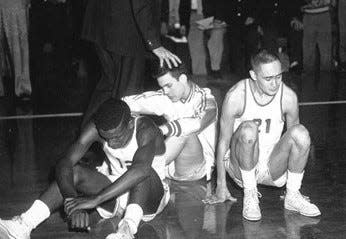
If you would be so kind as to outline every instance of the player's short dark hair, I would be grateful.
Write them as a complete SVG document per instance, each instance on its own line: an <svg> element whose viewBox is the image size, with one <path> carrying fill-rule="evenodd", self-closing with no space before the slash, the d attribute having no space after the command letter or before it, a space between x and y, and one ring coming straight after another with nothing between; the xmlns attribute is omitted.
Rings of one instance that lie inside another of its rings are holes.
<svg viewBox="0 0 346 239"><path fill-rule="evenodd" d="M165 61L163 64L163 66L160 66L160 64L159 60L152 60L152 64L151 62L152 68L152 77L156 79L157 78L162 76L168 73L170 73L172 77L176 78L177 79L183 74L187 75L188 73L187 69L184 63L181 63L177 66L173 66L175 65L171 64L172 68L169 68Z"/></svg>
<svg viewBox="0 0 346 239"><path fill-rule="evenodd" d="M93 118L95 124L97 129L105 130L105 131L109 130L114 129L118 126L123 123L127 123L130 119L131 115L129 107L124 101L116 99L111 98L102 103L94 115Z"/></svg>
<svg viewBox="0 0 346 239"><path fill-rule="evenodd" d="M261 49L253 55L251 57L250 61L252 70L257 70L260 65L270 63L276 61L280 61L280 60L277 54L274 52L267 49Z"/></svg>

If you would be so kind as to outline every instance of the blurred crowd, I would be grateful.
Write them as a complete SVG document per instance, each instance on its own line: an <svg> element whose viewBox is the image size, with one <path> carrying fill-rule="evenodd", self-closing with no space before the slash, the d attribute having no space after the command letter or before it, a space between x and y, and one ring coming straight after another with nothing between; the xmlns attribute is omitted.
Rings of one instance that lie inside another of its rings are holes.
<svg viewBox="0 0 346 239"><path fill-rule="evenodd" d="M197 75L210 75L209 79L226 79L230 72L240 78L248 77L249 61L250 56L260 48L266 48L276 51L280 57L286 71L291 71L299 74L303 72L346 70L346 17L344 13L346 9L346 0L188 0L151 0L153 15L152 22L161 34L162 45L181 58L189 68L191 73ZM41 65L38 59L55 52L65 59L66 64L58 67L73 67L80 77L85 76L96 63L93 47L90 42L81 39L81 33L85 19L86 8L91 0L38 0L34 1L26 0L1 0L0 8L0 96L12 95L21 100L30 100L32 89L32 75L40 71Z"/></svg>

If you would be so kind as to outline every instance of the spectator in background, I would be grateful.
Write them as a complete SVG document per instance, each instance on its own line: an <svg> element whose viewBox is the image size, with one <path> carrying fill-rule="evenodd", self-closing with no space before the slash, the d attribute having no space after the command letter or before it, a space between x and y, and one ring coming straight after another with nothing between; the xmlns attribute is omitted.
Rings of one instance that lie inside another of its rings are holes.
<svg viewBox="0 0 346 239"><path fill-rule="evenodd" d="M190 34L188 35L189 51L191 58L191 70L194 75L207 75L206 64L206 51L204 45L203 37L204 33L199 27L197 22L203 19L203 11L202 0L191 0L191 25Z"/></svg>
<svg viewBox="0 0 346 239"><path fill-rule="evenodd" d="M261 42L261 47L272 51L277 53L279 46L278 37L287 37L289 26L288 11L288 6L290 5L290 1L278 0L259 0L258 5L258 17L256 20L260 28L258 29L262 39Z"/></svg>
<svg viewBox="0 0 346 239"><path fill-rule="evenodd" d="M0 96L4 96L5 92L3 81L3 77L6 71L6 60L8 60L9 65L11 68L11 75L14 79L15 96L24 100L29 100L31 96L32 91L30 79L29 64L28 28L28 16L29 0L1 0L0 3Z"/></svg>
<svg viewBox="0 0 346 239"><path fill-rule="evenodd" d="M320 71L330 71L332 68L332 31L331 12L335 5L335 1L331 0L309 0L307 4L302 7L303 15L303 23L304 27L303 36L303 65L304 71L309 72L314 70L316 59L316 47L318 47L320 58Z"/></svg>
<svg viewBox="0 0 346 239"><path fill-rule="evenodd" d="M205 18L214 17L211 28L204 31L207 44L206 43L210 59L210 74L213 79L222 79L221 70L221 66L222 58L224 51L224 36L226 32L226 23L227 9L225 8L227 0L202 0L203 9L203 13Z"/></svg>
<svg viewBox="0 0 346 239"><path fill-rule="evenodd" d="M257 18L257 0L240 0L242 1L234 0L218 0L220 1L218 12L222 15L228 26L226 37L227 42L230 47L229 52L231 71L236 74L240 77L244 77L248 75L249 63L250 56L257 50L258 46L258 35L256 31L255 19ZM204 0L210 4L215 4L210 0Z"/></svg>
<svg viewBox="0 0 346 239"><path fill-rule="evenodd" d="M162 22L161 31L162 35L165 35L170 38L175 42L180 43L187 43L187 38L189 33L190 27L191 5L191 0L162 0L161 11L161 24Z"/></svg>
<svg viewBox="0 0 346 239"><path fill-rule="evenodd" d="M84 117L82 125L89 121L91 115L95 112L99 105L109 98L119 98L125 95L129 95L138 93L142 91L142 86L145 69L145 56L147 52L151 52L157 56L162 64L164 60L169 66L178 64L181 60L175 55L161 46L159 30L154 20L159 18L154 15L159 13L158 9L159 5L158 1L142 0L119 0L115 1L109 0L105 0L101 2L97 0L89 0L87 4L82 35L83 39L94 42L101 65L102 76L94 92Z"/></svg>
<svg viewBox="0 0 346 239"><path fill-rule="evenodd" d="M290 59L290 71L293 71L298 73L301 71L302 65L302 48L303 30L302 13L300 9L304 4L304 2L299 0L291 0L287 10L288 10L289 22L290 27L288 33L288 52Z"/></svg>

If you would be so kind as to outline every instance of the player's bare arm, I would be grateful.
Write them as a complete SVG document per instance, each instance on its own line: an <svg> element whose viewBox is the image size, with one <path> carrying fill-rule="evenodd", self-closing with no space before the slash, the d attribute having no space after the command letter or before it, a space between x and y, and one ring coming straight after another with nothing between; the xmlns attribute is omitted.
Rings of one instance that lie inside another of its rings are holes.
<svg viewBox="0 0 346 239"><path fill-rule="evenodd" d="M152 169L151 165L155 155L163 154L165 150L164 138L160 131L151 119L142 116L137 122L137 129L136 139L137 137L138 148L134 156L132 165L122 176L109 186L103 190L97 195L86 198L82 198L74 201L68 204L68 208L67 210L69 215L77 210L94 208L104 202L113 198L121 195L129 190L147 177Z"/></svg>
<svg viewBox="0 0 346 239"><path fill-rule="evenodd" d="M220 121L220 130L218 143L217 148L217 157L216 161L217 167L217 186L215 194L206 200L207 203L218 203L223 202L227 200L235 200L231 195L227 188L226 179L226 174L224 164L224 158L226 153L229 148L233 131L234 122L236 117L241 114L244 106L245 86L245 81L241 81L231 88L226 95L223 103L221 116Z"/></svg>
<svg viewBox="0 0 346 239"><path fill-rule="evenodd" d="M58 184L61 193L64 198L75 198L78 194L74 186L73 179L73 168L84 155L89 148L93 142L101 140L94 123L90 122L84 129L79 137L73 145L69 149L66 154L58 163L56 169L56 180Z"/></svg>
<svg viewBox="0 0 346 239"><path fill-rule="evenodd" d="M287 128L289 128L295 125L299 124L299 109L297 96L295 92L290 88L283 84L283 90L282 107L283 113L285 117Z"/></svg>
<svg viewBox="0 0 346 239"><path fill-rule="evenodd" d="M200 119L199 122L197 131L200 132L202 131L212 123L215 121L217 114L217 105L215 100L214 99L210 99L206 101L206 105L205 110L201 112L198 118Z"/></svg>

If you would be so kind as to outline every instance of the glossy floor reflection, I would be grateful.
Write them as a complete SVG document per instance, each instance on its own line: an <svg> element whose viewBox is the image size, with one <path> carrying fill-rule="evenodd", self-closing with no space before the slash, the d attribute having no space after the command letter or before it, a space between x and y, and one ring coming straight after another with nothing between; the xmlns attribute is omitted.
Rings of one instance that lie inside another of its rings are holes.
<svg viewBox="0 0 346 239"><path fill-rule="evenodd" d="M153 221L141 224L136 238L185 239L244 238L288 238L292 239L309 238L346 238L346 178L346 150L345 143L346 139L344 119L346 115L346 104L334 105L302 106L300 110L301 121L310 131L313 144L303 183L302 192L321 208L322 216L317 218L309 218L284 210L280 197L285 190L267 187L258 187L263 196L260 200L263 218L258 222L248 222L241 217L242 205L242 191L230 182L229 187L233 195L239 199L236 203L228 202L212 206L203 204L202 200L214 189L214 180L209 183L202 181L187 183L170 182L171 190L171 200L166 209ZM66 118L26 119L0 120L0 158L1 162L0 173L0 218L10 218L28 208L36 197L41 193L52 179L54 166L75 137L79 129L80 117ZM301 101L345 100L346 85L343 74L320 74L319 81L312 81L308 75L301 77L293 76L286 81L297 90ZM99 223L88 233L69 232L61 212L56 212L32 233L31 238L103 238L116 228L117 220L107 220ZM44 106L51 99L47 96L30 104L15 104L6 98L0 99L0 116L19 115L27 115L50 112L61 112L74 110L73 106L66 107L67 101L60 102L52 101L50 107ZM215 95L220 106L224 95L235 82L226 78L222 81L212 81L202 77L195 77L196 81L211 88ZM70 97L78 95L72 92ZM75 98L74 105L79 98Z"/></svg>

